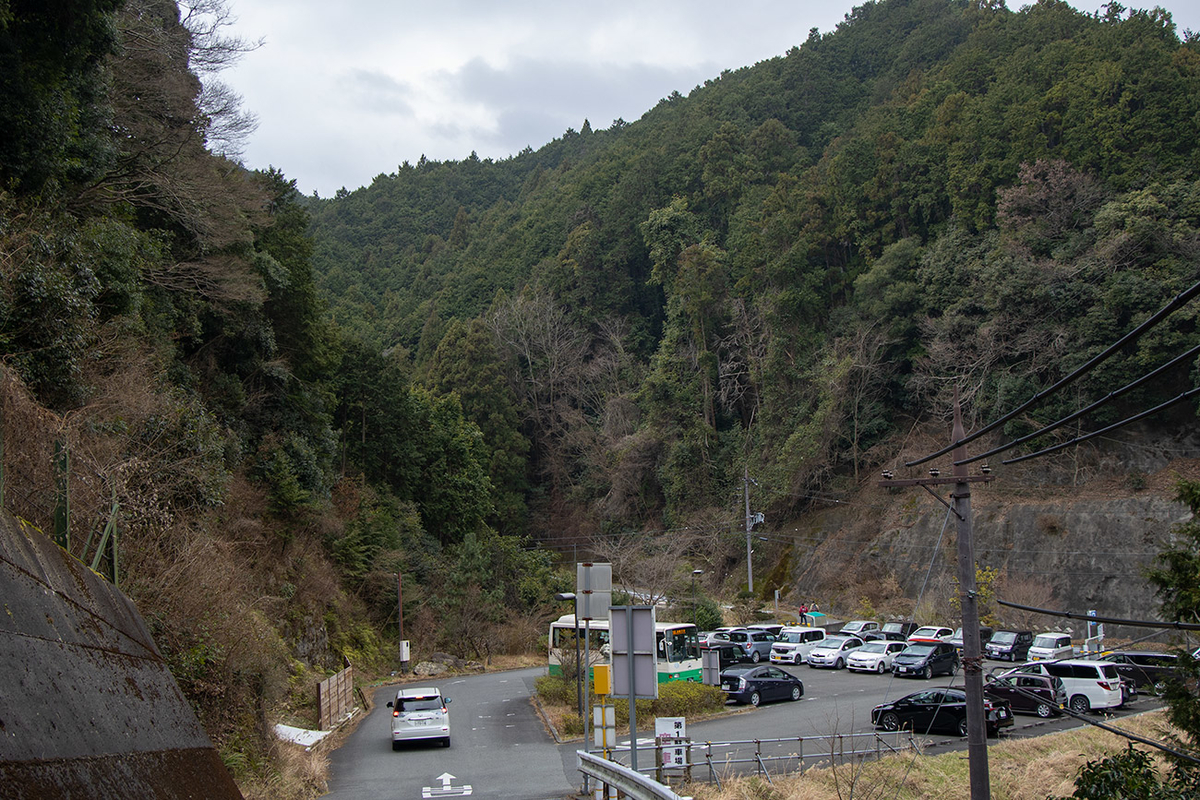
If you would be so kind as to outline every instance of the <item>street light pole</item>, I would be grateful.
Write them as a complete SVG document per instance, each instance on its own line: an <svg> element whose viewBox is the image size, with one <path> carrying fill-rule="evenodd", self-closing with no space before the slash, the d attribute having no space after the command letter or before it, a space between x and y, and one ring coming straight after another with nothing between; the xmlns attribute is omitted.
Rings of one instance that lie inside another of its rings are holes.
<svg viewBox="0 0 1200 800"><path fill-rule="evenodd" d="M574 612L573 616L574 622L575 658L577 693L577 709L582 721L584 710L581 677L579 634L578 601L575 593L556 593L553 599L561 601L574 601Z"/></svg>
<svg viewBox="0 0 1200 800"><path fill-rule="evenodd" d="M704 572L700 569L693 569L692 574L692 599L693 621L693 625L697 627L697 615L696 592L696 577Z"/></svg>

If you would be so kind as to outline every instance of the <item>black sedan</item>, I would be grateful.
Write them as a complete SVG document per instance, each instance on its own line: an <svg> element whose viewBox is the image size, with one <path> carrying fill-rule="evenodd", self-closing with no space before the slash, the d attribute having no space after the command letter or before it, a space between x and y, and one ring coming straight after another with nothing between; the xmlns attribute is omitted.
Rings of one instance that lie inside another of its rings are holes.
<svg viewBox="0 0 1200 800"><path fill-rule="evenodd" d="M1061 714L1061 710L1066 704L1068 699L1061 679L1053 676L1016 673L1005 677L989 676L983 690L986 697L1006 701L1014 712L1029 713L1045 718Z"/></svg>
<svg viewBox="0 0 1200 800"><path fill-rule="evenodd" d="M721 673L721 687L726 693L728 698L737 702L757 706L763 702L788 699L795 701L800 699L804 693L803 683L800 679L775 666L762 665L749 667L732 668Z"/></svg>
<svg viewBox="0 0 1200 800"><path fill-rule="evenodd" d="M919 734L925 734L934 729L941 729L963 736L967 735L966 695L964 691L952 688L936 688L913 693L893 702L879 705L872 710L871 718L874 725L888 731L909 729ZM991 735L998 735L1000 728L1014 725L1012 711L1006 702L995 699L985 699L984 704L987 731Z"/></svg>
<svg viewBox="0 0 1200 800"><path fill-rule="evenodd" d="M1121 651L1108 652L1100 656L1099 660L1115 663L1119 677L1129 682L1137 689L1147 688L1161 694L1168 681L1179 678L1178 656L1174 654L1146 651L1125 650Z"/></svg>

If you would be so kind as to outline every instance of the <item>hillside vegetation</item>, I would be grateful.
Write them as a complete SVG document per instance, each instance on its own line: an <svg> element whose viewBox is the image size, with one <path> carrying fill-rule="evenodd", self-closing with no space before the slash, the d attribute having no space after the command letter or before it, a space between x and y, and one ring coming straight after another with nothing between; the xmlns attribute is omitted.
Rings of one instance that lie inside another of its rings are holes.
<svg viewBox="0 0 1200 800"><path fill-rule="evenodd" d="M795 518L853 491L899 456L941 438L956 385L970 426L1000 416L1072 370L1196 281L1200 234L1200 42L1176 31L1168 13L1108 6L1094 17L1046 0L1015 12L991 0L883 0L858 7L835 32L812 35L786 54L664 99L636 122L580 130L507 160L410 163L336 198L301 197L283 171L246 171L236 150L251 121L218 78L220 67L252 45L223 36L223 0L0 0L0 332L6 508L50 533L54 528L62 451L69 453L70 547L77 555L117 509L123 589L138 602L178 681L249 796L286 794L265 733L280 716L305 723L314 680L349 659L365 669L394 669L397 572L402 575L405 635L422 655L438 648L474 658L535 648L554 593L574 586L554 557L609 556L653 589L685 586L692 560L707 565L702 592L737 594L738 532L746 477L769 520ZM1107 393L1199 343L1191 304L1104 366L1003 430L1017 436ZM1194 357L1081 423L1094 429L1194 386ZM1194 405L1144 424L1149 439L1167 439L1193 426ZM791 561L783 552L760 590L792 587Z"/></svg>
<svg viewBox="0 0 1200 800"><path fill-rule="evenodd" d="M1014 13L999 3L893 0L858 7L834 33L818 34L781 56L665 99L636 123L570 131L549 146L505 160L407 163L356 191L312 202L316 277L339 324L410 360L417 379L440 393L456 392L490 448L500 531L532 529L544 540L624 529L741 525L737 503L746 471L756 478L756 504L776 519L802 512L817 497L843 492L897 454L897 440L917 422L947 418L956 385L970 424L997 418L1079 366L1197 279L1199 57L1196 41L1181 42L1168 14L1109 7L1094 17L1059 2L1040 2ZM1196 331L1190 306L1072 389L1010 424L1003 435L1016 436L1096 399L1185 350ZM1190 362L1087 420L1097 428L1191 387Z"/></svg>

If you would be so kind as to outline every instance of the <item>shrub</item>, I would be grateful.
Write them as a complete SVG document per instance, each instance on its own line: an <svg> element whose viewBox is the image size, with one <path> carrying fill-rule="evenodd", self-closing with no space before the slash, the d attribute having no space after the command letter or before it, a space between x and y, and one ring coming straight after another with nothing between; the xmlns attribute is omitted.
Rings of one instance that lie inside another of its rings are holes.
<svg viewBox="0 0 1200 800"><path fill-rule="evenodd" d="M563 676L553 675L546 675L535 679L535 691L542 701L548 704L568 705L576 706L576 689L575 682L566 680Z"/></svg>
<svg viewBox="0 0 1200 800"><path fill-rule="evenodd" d="M659 697L655 699L638 699L637 704L637 715L640 727L647 721L657 717L693 717L716 712L724 708L726 700L725 694L719 688L698 683L678 681L659 685ZM628 700L616 697L613 702L615 709L616 722L618 726L629 725Z"/></svg>

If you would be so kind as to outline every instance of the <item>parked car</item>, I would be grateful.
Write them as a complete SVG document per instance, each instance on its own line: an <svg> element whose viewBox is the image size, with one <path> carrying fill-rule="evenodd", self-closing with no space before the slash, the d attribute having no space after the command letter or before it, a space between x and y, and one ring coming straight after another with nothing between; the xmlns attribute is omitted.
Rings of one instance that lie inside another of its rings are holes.
<svg viewBox="0 0 1200 800"><path fill-rule="evenodd" d="M865 633L861 637L865 642L874 641L888 641L907 642L907 637L903 634L899 632L878 630Z"/></svg>
<svg viewBox="0 0 1200 800"><path fill-rule="evenodd" d="M854 620L845 623L839 631L839 635L855 636L863 639L863 634L873 631L880 630L880 624L874 621L864 620Z"/></svg>
<svg viewBox="0 0 1200 800"><path fill-rule="evenodd" d="M850 652L863 646L863 641L857 637L836 635L827 637L811 650L806 660L807 664L811 667L831 667L835 669L843 669Z"/></svg>
<svg viewBox="0 0 1200 800"><path fill-rule="evenodd" d="M963 648L963 630L960 626L951 635L947 640L961 651ZM994 632L992 628L987 626L980 626L980 641L981 653L983 648L991 638Z"/></svg>
<svg viewBox="0 0 1200 800"><path fill-rule="evenodd" d="M1043 660L1056 660L1071 657L1074 653L1072 642L1070 634L1058 632L1047 632L1035 636L1029 649L1027 658L1032 661Z"/></svg>
<svg viewBox="0 0 1200 800"><path fill-rule="evenodd" d="M765 631L742 628L719 629L709 635L701 645L702 649L710 648L714 644L720 642L732 642L742 647L745 659L755 663L769 657L775 637Z"/></svg>
<svg viewBox="0 0 1200 800"><path fill-rule="evenodd" d="M921 627L914 622L908 621L890 621L883 624L881 630L885 633L899 634L905 640L914 631Z"/></svg>
<svg viewBox="0 0 1200 800"><path fill-rule="evenodd" d="M1019 673L1008 677L991 677L984 687L985 696L1006 701L1014 712L1035 714L1042 718L1060 715L1062 708L1069 702L1061 679L1054 676Z"/></svg>
<svg viewBox="0 0 1200 800"><path fill-rule="evenodd" d="M877 640L864 643L862 647L852 650L847 658L846 664L848 669L852 671L867 671L879 673L890 671L894 657L907 647L907 643L896 641Z"/></svg>
<svg viewBox="0 0 1200 800"><path fill-rule="evenodd" d="M750 630L758 630L765 631L776 637L778 637L781 631L785 627L782 623L771 622L767 623L759 623L748 625L745 627Z"/></svg>
<svg viewBox="0 0 1200 800"><path fill-rule="evenodd" d="M798 664L805 663L809 652L826 638L826 631L822 628L800 627L785 627L772 646L770 657L772 663L786 663Z"/></svg>
<svg viewBox="0 0 1200 800"><path fill-rule="evenodd" d="M893 702L876 706L871 713L872 723L878 728L890 731L910 729L917 733L925 734L936 728L950 731L961 736L967 736L966 694L963 690L955 688L936 688L916 692ZM1012 726L1014 722L1012 712L1005 701L987 698L984 702L986 726L989 735L998 735L1000 728Z"/></svg>
<svg viewBox="0 0 1200 800"><path fill-rule="evenodd" d="M924 642L919 641L908 645L904 650L894 656L892 670L895 675L930 678L937 674L953 675L958 667L958 651L946 641Z"/></svg>
<svg viewBox="0 0 1200 800"><path fill-rule="evenodd" d="M1047 675L1060 678L1068 698L1067 707L1080 714L1093 710L1119 707L1126 701L1122 689L1122 682L1116 670L1116 665L1106 662L1075 659L1056 661L1032 661L1003 673L999 677L1006 678L1018 673Z"/></svg>
<svg viewBox="0 0 1200 800"><path fill-rule="evenodd" d="M450 747L450 733L448 711L449 698L441 696L440 689L429 687L400 688L394 700L387 703L387 707L392 708L391 733L393 750L398 750L403 741L427 739L439 739L445 747Z"/></svg>
<svg viewBox="0 0 1200 800"><path fill-rule="evenodd" d="M915 630L908 636L907 640L909 643L918 642L934 642L946 640L953 632L951 628L940 626L925 626Z"/></svg>
<svg viewBox="0 0 1200 800"><path fill-rule="evenodd" d="M1161 693L1166 683L1179 675L1178 656L1174 654L1149 651L1122 650L1104 653L1098 660L1113 663L1122 679L1132 684L1135 689L1148 687L1157 693Z"/></svg>
<svg viewBox="0 0 1200 800"><path fill-rule="evenodd" d="M1024 661L1028 659L1028 652L1033 640L1033 634L1029 631L1000 630L995 632L984 647L984 653L987 657L999 660L1018 661Z"/></svg>
<svg viewBox="0 0 1200 800"><path fill-rule="evenodd" d="M804 693L803 683L800 679L775 666L762 665L747 667L735 667L721 672L721 688L726 692L727 698L739 703L757 706L762 702L787 699L795 701L800 699Z"/></svg>

